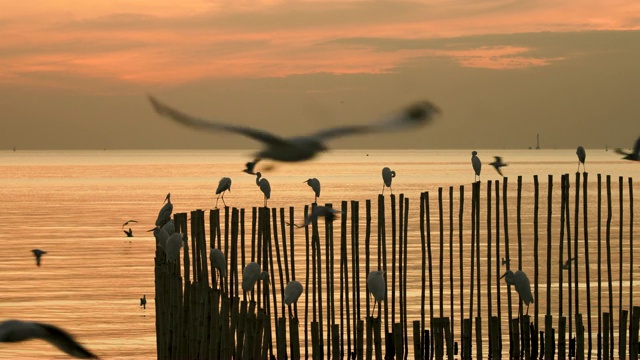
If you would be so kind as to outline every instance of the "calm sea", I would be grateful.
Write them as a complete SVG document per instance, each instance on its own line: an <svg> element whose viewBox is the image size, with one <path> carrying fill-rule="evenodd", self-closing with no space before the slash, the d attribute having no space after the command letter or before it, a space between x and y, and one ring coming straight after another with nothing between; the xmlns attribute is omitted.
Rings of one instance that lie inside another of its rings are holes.
<svg viewBox="0 0 640 360"><path fill-rule="evenodd" d="M263 204L263 197L252 176L242 173L243 165L251 156L251 151L0 151L0 192L3 205L0 260L0 320L14 318L48 322L65 328L90 349L105 359L155 358L154 262L155 240L146 230L152 228L165 195L170 191L175 213L212 208L215 203L215 189L221 176L231 177L233 184L225 199L228 206L250 209ZM465 218L470 219L470 191L474 176L470 161L470 150L387 151L377 150L330 151L313 161L299 164L271 163L262 163L263 174L271 183L272 192L269 207L295 207L301 222L303 205L313 202L313 192L303 181L316 176L322 183L321 203L331 203L338 208L343 200L371 200L375 204L382 189L381 169L387 165L398 174L393 180L393 193L409 198L411 211L409 246L420 246L418 208L420 192L429 191L431 200L432 230L437 231L437 189L442 186L446 197L451 185L458 200L460 185L465 185ZM539 175L541 196L541 241L546 241L546 198L549 174L554 176L554 191L559 191L560 176L567 172L574 178L578 163L574 150L479 150L483 162L482 181L502 179L489 164L498 154L510 165L502 170L509 179L509 195L515 199L517 175L523 178L523 212L527 218L533 211L533 176ZM628 178L633 178L635 199L640 192L640 164L622 161L613 151L587 150L586 169L589 173L589 217L595 221L596 174L612 175L614 203L618 203L618 176L624 176L624 231L628 234ZM0 358L68 358L48 343L32 341L20 344L0 344ZM31 252L35 247L47 251L38 268ZM127 239L121 227L127 220L137 220L130 225L135 237ZM409 282L420 282L421 273L409 273ZM144 294L149 301L146 310L139 307L139 300ZM533 274L533 264L528 262L521 267L529 274ZM422 264L417 250L408 262ZM414 304L420 295L410 289L410 300ZM589 226L591 239L595 238L597 230L594 224ZM559 217L559 203L556 199L553 217ZM525 240L529 245L532 237L528 225ZM622 287L624 292L630 282L628 277ZM640 229L640 220L635 220L634 229ZM409 321L420 319L415 315L409 315ZM540 298L541 313L546 303ZM632 289L640 294L640 285ZM451 305L445 300L445 310Z"/></svg>

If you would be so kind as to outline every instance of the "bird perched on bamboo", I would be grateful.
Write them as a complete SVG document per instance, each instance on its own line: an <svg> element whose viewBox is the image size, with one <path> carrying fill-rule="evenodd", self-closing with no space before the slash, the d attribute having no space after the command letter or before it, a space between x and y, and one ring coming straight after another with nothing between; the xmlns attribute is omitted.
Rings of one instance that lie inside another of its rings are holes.
<svg viewBox="0 0 640 360"><path fill-rule="evenodd" d="M263 143L263 149L256 154L253 161L248 162L244 171L253 175L256 164L263 159L270 159L285 162L297 162L304 161L314 158L318 153L328 150L326 142L332 139L349 135L373 133L378 133L416 128L430 123L442 111L429 101L422 101L411 104L398 112L374 122L364 125L349 125L326 129L304 136L290 137L288 138L273 134L263 130L228 124L217 121L206 120L192 116L172 108L162 103L150 95L149 100L157 113L189 127L215 132L228 132L243 135Z"/></svg>
<svg viewBox="0 0 640 360"><path fill-rule="evenodd" d="M500 174L498 175L504 176L501 171L501 167L503 167L507 166L507 164L503 162L502 158L499 156L494 156L495 160L489 164L495 168L495 170Z"/></svg>
<svg viewBox="0 0 640 360"><path fill-rule="evenodd" d="M155 225L158 226L162 227L165 223L171 219L171 217L173 210L173 205L171 202L170 197L170 193L168 193L163 202L164 203L166 202L159 212Z"/></svg>
<svg viewBox="0 0 640 360"><path fill-rule="evenodd" d="M154 231L153 232L154 236L156 240L156 244L166 253L166 249L167 241L170 236L164 229L156 226L155 228L148 230L148 232Z"/></svg>
<svg viewBox="0 0 640 360"><path fill-rule="evenodd" d="M636 141L634 145L633 149L631 152L627 152L619 148L615 148L615 152L621 155L624 155L623 159L628 160L636 161L640 161L640 136Z"/></svg>
<svg viewBox="0 0 640 360"><path fill-rule="evenodd" d="M311 178L303 182L307 183L310 186L314 192L315 196L314 203L317 203L317 198L320 197L321 188L320 181L316 178Z"/></svg>
<svg viewBox="0 0 640 360"><path fill-rule="evenodd" d="M526 314L528 315L529 304L534 303L534 298L531 289L529 280L527 276L523 271L519 270L515 272L509 270L502 275L501 278L504 278L508 285L514 285L518 294L519 294L520 298L527 306L527 310Z"/></svg>
<svg viewBox="0 0 640 360"><path fill-rule="evenodd" d="M162 228L169 236L176 232L175 231L175 224L174 220L171 219L165 223L162 227Z"/></svg>
<svg viewBox="0 0 640 360"><path fill-rule="evenodd" d="M35 339L40 339L48 342L72 357L84 359L97 359L98 357L75 340L74 337L64 330L56 326L44 323L28 321L14 320L6 320L0 324L0 342L8 343L19 342Z"/></svg>
<svg viewBox="0 0 640 360"><path fill-rule="evenodd" d="M242 286L244 293L251 291L258 280L268 280L269 277L266 271L261 272L259 264L252 262L248 263L243 270L243 275Z"/></svg>
<svg viewBox="0 0 640 360"><path fill-rule="evenodd" d="M376 302L379 303L385 299L386 285L384 276L385 272L382 270L377 271L372 271L368 274L367 279L367 285L370 293L374 298L374 304L371 315L372 317L375 310L375 306Z"/></svg>
<svg viewBox="0 0 640 360"><path fill-rule="evenodd" d="M585 168L586 152L583 146L578 146L576 152L579 162L578 164L578 168L577 172L579 172L580 164L581 162L583 167L583 172L587 171L586 170Z"/></svg>
<svg viewBox="0 0 640 360"><path fill-rule="evenodd" d="M32 252L34 255L36 260L36 264L39 268L41 265L41 259L42 255L46 254L47 252L40 249L33 249Z"/></svg>
<svg viewBox="0 0 640 360"><path fill-rule="evenodd" d="M293 280L286 285L284 292L284 302L287 306L297 302L303 291L303 286L299 281Z"/></svg>
<svg viewBox="0 0 640 360"><path fill-rule="evenodd" d="M216 195L218 195L216 202L215 208L217 208L218 199L222 196L223 203L226 208L226 203L224 200L224 193L227 191L231 191L231 186L232 180L228 177L222 177L219 182L218 186L216 190Z"/></svg>
<svg viewBox="0 0 640 360"><path fill-rule="evenodd" d="M475 175L474 177L474 181L478 181L480 178L481 168L482 164L480 159L477 155L477 151L473 150L475 151L472 151L472 156L471 160Z"/></svg>
<svg viewBox="0 0 640 360"><path fill-rule="evenodd" d="M178 259L180 254L180 250L183 246L183 235L177 232L168 237L166 243L165 250L167 262L176 262Z"/></svg>
<svg viewBox="0 0 640 360"><path fill-rule="evenodd" d="M218 270L219 275L221 280L226 277L227 272L226 271L226 258L224 254L220 249L216 248L211 248L210 255L213 268Z"/></svg>
<svg viewBox="0 0 640 360"><path fill-rule="evenodd" d="M382 170L383 186L382 190L382 194L384 194L384 191L385 187L389 187L390 190L392 195L392 187L391 189L392 179L396 176L396 172L392 170L388 167L384 167Z"/></svg>
<svg viewBox="0 0 640 360"><path fill-rule="evenodd" d="M257 172L256 175L256 184L260 189L262 192L264 196L264 207L267 207L267 200L270 199L271 191L270 183L269 182L266 178L262 178L262 176L261 172Z"/></svg>

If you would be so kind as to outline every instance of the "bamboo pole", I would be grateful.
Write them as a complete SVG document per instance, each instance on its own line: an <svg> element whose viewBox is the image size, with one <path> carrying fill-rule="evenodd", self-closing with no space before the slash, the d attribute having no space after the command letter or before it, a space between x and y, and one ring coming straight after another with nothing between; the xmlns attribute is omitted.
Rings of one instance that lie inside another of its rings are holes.
<svg viewBox="0 0 640 360"><path fill-rule="evenodd" d="M598 279L597 284L597 299L598 327L597 334L598 338L597 345L597 358L602 358L602 331L603 333L602 324L602 236L601 238L602 232L602 187L601 174L597 174L597 227L598 231L597 236L597 274Z"/></svg>
<svg viewBox="0 0 640 360"><path fill-rule="evenodd" d="M607 258L608 293L609 297L609 311L605 321L603 316L603 321L608 322L605 326L607 333L603 340L603 349L609 349L602 354L609 354L609 356L613 357L613 350L614 346L613 337L613 294L612 287L613 283L612 279L611 244L610 240L611 234L611 221L612 215L611 192L611 178L608 174L606 179L607 197L607 209L606 232L606 237L605 242Z"/></svg>
<svg viewBox="0 0 640 360"><path fill-rule="evenodd" d="M458 221L459 229L458 233L459 237L459 269L460 277L459 275L460 289L459 297L460 317L460 322L464 321L464 258L463 251L464 247L463 244L464 240L463 229L464 203L464 185L460 185L460 193L459 216ZM424 270L424 264L423 266L423 272ZM464 346L464 342L462 345ZM423 277L424 280L424 274Z"/></svg>

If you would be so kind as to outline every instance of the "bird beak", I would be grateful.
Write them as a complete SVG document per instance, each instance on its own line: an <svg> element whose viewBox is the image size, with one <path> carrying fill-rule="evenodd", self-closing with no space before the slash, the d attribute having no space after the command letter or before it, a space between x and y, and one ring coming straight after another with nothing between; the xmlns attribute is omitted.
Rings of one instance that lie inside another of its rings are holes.
<svg viewBox="0 0 640 360"><path fill-rule="evenodd" d="M507 274L506 271L500 278L500 279L504 278Z"/></svg>
<svg viewBox="0 0 640 360"><path fill-rule="evenodd" d="M157 228L153 228L149 230L147 230L147 232L151 232L155 230Z"/></svg>

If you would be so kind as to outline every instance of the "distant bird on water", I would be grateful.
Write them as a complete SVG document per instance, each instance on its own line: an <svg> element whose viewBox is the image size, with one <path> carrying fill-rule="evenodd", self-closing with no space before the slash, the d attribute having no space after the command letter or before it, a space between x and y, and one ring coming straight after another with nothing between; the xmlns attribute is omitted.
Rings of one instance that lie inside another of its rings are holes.
<svg viewBox="0 0 640 360"><path fill-rule="evenodd" d="M169 192L162 203L166 202L159 212L155 225L158 226L162 227L165 223L171 219L171 217L173 210L173 205L171 202L170 198L170 194Z"/></svg>
<svg viewBox="0 0 640 360"><path fill-rule="evenodd" d="M329 207L319 205L314 207L311 213L306 217L304 222L300 225L294 224L295 227L300 228L305 227L312 223L312 222L320 217L324 217L326 221L330 221L328 222L334 221L337 216L340 212L340 211L334 209Z"/></svg>
<svg viewBox="0 0 640 360"><path fill-rule="evenodd" d="M146 295L143 295L142 299L141 297L140 300L140 306L144 307L142 308L145 309L146 309L147 300L146 299Z"/></svg>
<svg viewBox="0 0 640 360"><path fill-rule="evenodd" d="M396 172L392 170L388 167L384 167L382 170L383 186L382 190L382 194L384 194L385 187L389 187L392 195L392 187L391 189L392 179L396 176Z"/></svg>
<svg viewBox="0 0 640 360"><path fill-rule="evenodd" d="M220 179L218 186L216 190L216 195L218 195L216 202L215 208L217 208L218 199L222 196L223 203L226 208L226 203L224 200L224 193L227 191L231 191L230 187L232 182L230 178L228 177L224 177Z"/></svg>
<svg viewBox="0 0 640 360"><path fill-rule="evenodd" d="M504 176L501 171L501 167L503 167L507 166L507 164L503 162L502 158L499 156L494 156L495 160L489 164L495 168L495 169L499 174L500 175L504 177Z"/></svg>
<svg viewBox="0 0 640 360"><path fill-rule="evenodd" d="M293 280L286 285L284 292L284 302L287 306L297 302L303 291L303 286L299 281Z"/></svg>
<svg viewBox="0 0 640 360"><path fill-rule="evenodd" d="M303 182L308 184L312 189L314 191L315 195L314 203L317 203L317 198L320 197L321 187L320 181L316 178L311 178Z"/></svg>
<svg viewBox="0 0 640 360"><path fill-rule="evenodd" d="M477 151L473 150L475 151L472 151L472 156L471 160L475 175L474 177L474 181L478 181L480 178L481 168L482 164L481 161L477 155Z"/></svg>
<svg viewBox="0 0 640 360"><path fill-rule="evenodd" d="M386 289L386 285L384 277L385 272L382 270L377 271L372 271L368 274L367 279L367 285L369 289L370 294L374 297L374 304L371 315L372 317L375 310L375 306L376 302L379 303L384 300L385 296Z"/></svg>
<svg viewBox="0 0 640 360"><path fill-rule="evenodd" d="M72 357L84 359L97 359L98 357L80 344L71 335L61 328L49 324L36 322L16 320L6 320L0 324L0 342L10 343L15 342L20 342L35 339L45 340Z"/></svg>
<svg viewBox="0 0 640 360"><path fill-rule="evenodd" d="M627 160L640 161L640 136L636 141L633 149L632 152L628 152L621 150L623 149L617 148L616 147L615 152L621 155L624 155L623 159Z"/></svg>
<svg viewBox="0 0 640 360"><path fill-rule="evenodd" d="M505 279L506 283L509 285L514 285L521 299L527 306L527 310L526 314L528 315L529 304L534 303L533 295L531 291L530 282L527 276L523 271L519 270L515 272L509 270L500 277Z"/></svg>
<svg viewBox="0 0 640 360"><path fill-rule="evenodd" d="M40 249L33 249L32 252L34 254L36 261L37 266L40 267L41 265L41 259L42 255L46 254L47 252Z"/></svg>
<svg viewBox="0 0 640 360"><path fill-rule="evenodd" d="M124 232L127 236L128 237L133 237L133 233L131 228L127 229L129 230L124 230Z"/></svg>
<svg viewBox="0 0 640 360"><path fill-rule="evenodd" d="M192 116L172 108L162 103L150 95L149 99L157 113L190 127L216 132L230 132L239 134L264 143L264 148L256 154L254 160L247 163L245 172L252 174L257 163L263 159L270 159L285 162L295 162L304 161L314 158L318 153L328 150L325 142L334 138L350 135L403 130L425 125L430 123L441 110L429 101L420 101L406 107L400 111L375 122L364 125L350 125L324 129L310 135L285 138L262 130L222 123L217 121L206 120Z"/></svg>
<svg viewBox="0 0 640 360"><path fill-rule="evenodd" d="M261 172L258 172L254 175L256 175L256 184L260 189L264 195L264 207L267 207L267 200L270 199L271 189L269 181L265 178L262 178L262 176Z"/></svg>
<svg viewBox="0 0 640 360"><path fill-rule="evenodd" d="M581 162L583 166L583 172L586 172L585 166L586 152L583 146L578 146L576 152L579 161L578 165L578 169L577 172L579 172L580 164Z"/></svg>

